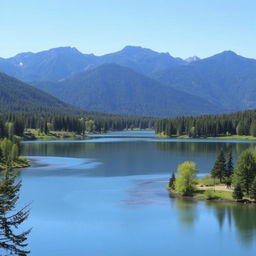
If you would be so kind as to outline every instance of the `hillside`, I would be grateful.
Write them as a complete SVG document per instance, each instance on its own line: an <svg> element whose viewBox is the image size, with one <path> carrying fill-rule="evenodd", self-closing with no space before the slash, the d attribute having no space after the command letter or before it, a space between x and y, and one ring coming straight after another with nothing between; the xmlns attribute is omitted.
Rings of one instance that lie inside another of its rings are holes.
<svg viewBox="0 0 256 256"><path fill-rule="evenodd" d="M23 53L7 59L0 59L0 70L24 81L41 86L49 93L67 102L83 108L126 114L133 114L133 105L138 107L135 114L174 115L180 114L193 115L205 113L216 113L256 108L256 60L243 57L231 51L226 51L204 59L195 56L184 60L172 57L169 53L159 53L145 48L134 46L126 46L123 50L101 56L96 56L92 54L83 54L75 48L67 47L56 48L36 53ZM106 75L104 71L95 71L101 66L115 64L129 69L129 75L124 72L118 73L115 68L109 68ZM158 94L159 102L157 103L153 96L153 91ZM97 90L89 86L89 82L101 92L101 96L97 95ZM131 97L132 91L136 91L136 97ZM63 91L54 87L63 86ZM170 102L165 98L171 94ZM165 104L161 102L162 98L167 100ZM169 89L163 89L162 85L169 87ZM118 80L122 85L119 89ZM131 91L125 91L130 86ZM147 91L143 86L147 84ZM113 102L115 97L118 103ZM159 84L159 89L154 87ZM79 90L82 95L77 95ZM88 92L83 91L86 87ZM150 107L154 108L149 112ZM167 110L167 106L172 108Z"/></svg>
<svg viewBox="0 0 256 256"><path fill-rule="evenodd" d="M63 102L50 95L22 82L3 73L0 73L0 112L11 111L28 111L30 112L35 111L56 112L77 113L82 111Z"/></svg>
<svg viewBox="0 0 256 256"><path fill-rule="evenodd" d="M37 87L46 91L64 101L79 107L83 109L101 111L118 114L154 116L161 116L194 115L209 113L214 113L224 111L216 105L210 103L201 98L164 86L160 83L128 68L113 64L106 64L96 68L73 76L63 81L57 82L44 82L36 83Z"/></svg>
<svg viewBox="0 0 256 256"><path fill-rule="evenodd" d="M157 74L154 74L154 78L172 87L201 97L213 103L217 104L226 108L239 110L256 108L256 60L242 57L230 51L227 51L211 57L193 62L188 65L180 66L173 69L167 69L162 71Z"/></svg>

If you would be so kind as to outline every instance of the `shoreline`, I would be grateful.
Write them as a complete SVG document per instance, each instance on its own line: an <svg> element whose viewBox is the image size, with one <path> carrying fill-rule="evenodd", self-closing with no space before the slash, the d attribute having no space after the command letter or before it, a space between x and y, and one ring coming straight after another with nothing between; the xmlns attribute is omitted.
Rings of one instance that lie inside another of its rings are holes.
<svg viewBox="0 0 256 256"><path fill-rule="evenodd" d="M232 200L219 198L215 198L209 199L202 197L194 195L182 195L176 192L168 187L167 186L168 193L169 191L169 196L175 198L182 198L187 200L202 201L209 202L230 203L240 204L247 205L256 205L256 201L252 201L247 199L237 200Z"/></svg>
<svg viewBox="0 0 256 256"><path fill-rule="evenodd" d="M163 134L156 134L155 136L156 138L169 139L199 139L219 140L241 140L256 141L256 137L244 135L235 135L225 136L207 137L190 137L186 135L180 136L170 136Z"/></svg>

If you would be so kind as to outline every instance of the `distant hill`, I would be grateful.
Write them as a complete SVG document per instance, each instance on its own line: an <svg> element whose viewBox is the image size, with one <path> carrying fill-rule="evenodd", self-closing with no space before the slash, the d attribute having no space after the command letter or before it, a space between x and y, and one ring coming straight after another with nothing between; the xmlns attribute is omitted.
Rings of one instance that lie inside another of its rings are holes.
<svg viewBox="0 0 256 256"><path fill-rule="evenodd" d="M211 57L193 62L188 65L185 65L170 69L163 70L153 75L154 78L174 88L199 96L215 104L217 104L225 108L239 110L256 108L256 60L242 57L231 51L226 51Z"/></svg>
<svg viewBox="0 0 256 256"><path fill-rule="evenodd" d="M153 116L162 116L195 115L209 113L218 113L224 110L216 105L210 103L199 97L167 87L156 81L146 76L136 72L131 69L114 64L106 64L82 73L77 74L63 81L57 82L37 82L35 85L36 87L46 91L64 101L84 109L91 110L101 111L118 114Z"/></svg>
<svg viewBox="0 0 256 256"><path fill-rule="evenodd" d="M54 112L77 113L82 112L82 111L63 102L56 98L29 85L22 82L3 73L0 73L0 112L11 111L30 111L28 112L37 111L43 111L47 112L49 111Z"/></svg>

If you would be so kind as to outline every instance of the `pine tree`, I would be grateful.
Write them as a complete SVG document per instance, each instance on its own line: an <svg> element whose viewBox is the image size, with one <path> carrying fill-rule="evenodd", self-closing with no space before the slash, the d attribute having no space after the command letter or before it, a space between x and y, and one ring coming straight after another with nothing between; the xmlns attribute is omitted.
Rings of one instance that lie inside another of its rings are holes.
<svg viewBox="0 0 256 256"><path fill-rule="evenodd" d="M225 178L228 180L226 181L230 181L230 179L234 171L233 163L232 152L229 152L228 155L226 163L225 176Z"/></svg>
<svg viewBox="0 0 256 256"><path fill-rule="evenodd" d="M243 194L242 188L241 188L240 184L236 184L238 185L234 188L233 194L233 198L237 200L241 200L242 199L244 195Z"/></svg>
<svg viewBox="0 0 256 256"><path fill-rule="evenodd" d="M3 160L3 155L1 147L0 148L0 162L4 161Z"/></svg>
<svg viewBox="0 0 256 256"><path fill-rule="evenodd" d="M218 155L213 168L211 172L211 174L213 178L218 178L222 183L222 179L225 173L226 168L226 164L224 163L226 163L225 158L223 151L224 150L221 150Z"/></svg>
<svg viewBox="0 0 256 256"><path fill-rule="evenodd" d="M17 234L18 229L21 224L28 218L29 212L27 206L20 210L16 211L16 204L19 198L19 193L21 185L21 182L16 182L16 176L13 170L9 169L4 172L4 173L0 181L0 253L2 249L9 254L6 255L16 255L25 256L29 254L29 251L25 249L27 237L31 230L24 231Z"/></svg>
<svg viewBox="0 0 256 256"><path fill-rule="evenodd" d="M255 153L251 150L250 149L243 151L240 155L237 163L237 167L236 167L234 172L233 179L234 184L238 184L242 187L242 191L246 193L246 195L249 195L249 191L252 183L256 175L256 160Z"/></svg>
<svg viewBox="0 0 256 256"><path fill-rule="evenodd" d="M252 183L250 190L250 198L254 200L255 202L256 200L256 177L255 177Z"/></svg>
<svg viewBox="0 0 256 256"><path fill-rule="evenodd" d="M170 187L173 191L175 188L175 182L176 178L174 173L173 171L171 178L169 180L169 189Z"/></svg>

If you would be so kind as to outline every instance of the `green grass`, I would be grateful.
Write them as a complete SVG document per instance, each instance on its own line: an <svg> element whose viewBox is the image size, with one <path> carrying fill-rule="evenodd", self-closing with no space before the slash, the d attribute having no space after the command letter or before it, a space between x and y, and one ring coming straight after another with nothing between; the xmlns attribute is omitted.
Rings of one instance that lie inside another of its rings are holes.
<svg viewBox="0 0 256 256"><path fill-rule="evenodd" d="M25 139L34 139L45 140L60 139L67 138L76 139L80 139L84 138L84 136L77 134L73 132L61 131L51 131L47 134L40 132L40 130L38 129L29 129L25 132L29 132L33 135L29 137L25 137Z"/></svg>
<svg viewBox="0 0 256 256"><path fill-rule="evenodd" d="M210 137L206 137L209 139L218 139L229 140L233 139L231 140L256 140L256 137L243 135L231 135L229 136Z"/></svg>
<svg viewBox="0 0 256 256"><path fill-rule="evenodd" d="M234 200L232 196L232 192L230 191L223 191L205 190L196 190L193 194L194 197L196 197L209 200L215 199L222 200L229 200L233 201Z"/></svg>
<svg viewBox="0 0 256 256"><path fill-rule="evenodd" d="M13 164L13 168L24 168L29 166L29 160L23 157L19 157ZM6 167L4 163L0 162L0 170L4 170Z"/></svg>
<svg viewBox="0 0 256 256"><path fill-rule="evenodd" d="M205 175L205 176L201 178L197 178L197 184L207 186L212 186L221 184L218 179L214 179L209 175Z"/></svg>
<svg viewBox="0 0 256 256"><path fill-rule="evenodd" d="M201 137L204 139L213 139L230 140L256 140L256 137L243 135L228 135L226 136L207 137ZM170 138L185 139L194 139L187 135L175 136L170 136L172 137L165 135L165 133L163 132L161 133L156 134L156 137L163 138Z"/></svg>

